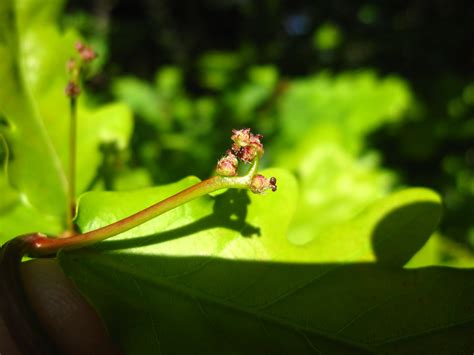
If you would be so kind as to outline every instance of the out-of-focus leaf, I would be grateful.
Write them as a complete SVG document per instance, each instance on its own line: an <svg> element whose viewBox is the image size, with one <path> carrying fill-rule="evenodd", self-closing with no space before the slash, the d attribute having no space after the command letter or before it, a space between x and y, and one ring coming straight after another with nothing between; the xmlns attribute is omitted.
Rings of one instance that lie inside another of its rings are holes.
<svg viewBox="0 0 474 355"><path fill-rule="evenodd" d="M474 268L474 256L471 251L466 248L466 246L460 245L444 237L438 233L435 233L424 246L410 261L406 266L406 268L416 268L430 266L445 266L461 268Z"/></svg>
<svg viewBox="0 0 474 355"><path fill-rule="evenodd" d="M199 61L199 66L201 77L201 84L205 87L216 90L220 90L230 83L234 77L238 68L242 65L241 60L238 53L228 52L220 52L216 51L206 53Z"/></svg>
<svg viewBox="0 0 474 355"><path fill-rule="evenodd" d="M293 222L293 226L290 231L290 239L297 243L303 244L317 237L328 228L348 220L356 215L371 203L387 194L393 186L394 178L391 174L379 168L377 156L373 154L360 158L355 157L343 148L343 144L340 140L340 131L334 127L322 127L313 134L304 137L297 149L282 154L279 160L281 164L291 168L296 172L300 182L300 191L298 208L299 212Z"/></svg>
<svg viewBox="0 0 474 355"><path fill-rule="evenodd" d="M342 35L340 30L335 24L327 23L320 26L314 34L313 39L313 46L318 49L323 51L332 50L338 47L342 40Z"/></svg>
<svg viewBox="0 0 474 355"><path fill-rule="evenodd" d="M278 78L278 72L273 66L261 66L259 67L251 67L248 73L249 81L240 86L236 91L230 91L225 96L226 102L235 116L236 121L240 124L246 123L250 121L254 118L255 111L267 100L269 99L274 91Z"/></svg>
<svg viewBox="0 0 474 355"><path fill-rule="evenodd" d="M5 0L0 6L0 74L2 81L0 88L0 111L8 121L9 127L2 132L5 136L15 157L10 166L11 179L29 202L42 208L47 214L63 215L66 202L66 182L64 174L61 168L59 158L53 147L32 96L33 89L28 84L40 88L44 83L44 77L38 67L42 63L45 56L46 43L36 43L37 35L32 28L36 27L40 30L38 34L48 32L52 30L47 24L59 5L57 1L52 1L43 7L35 6L37 11L33 11L31 2L19 2L12 0ZM30 56L43 44L43 50L36 56Z"/></svg>
<svg viewBox="0 0 474 355"><path fill-rule="evenodd" d="M122 77L114 82L113 91L116 97L129 105L132 110L154 126L159 119L159 112L157 102L157 95L153 87L146 83L134 77Z"/></svg>
<svg viewBox="0 0 474 355"><path fill-rule="evenodd" d="M171 66L161 68L156 75L155 82L156 88L160 94L165 96L170 97L177 95L182 88L182 83L183 79L181 70L179 68Z"/></svg>
<svg viewBox="0 0 474 355"><path fill-rule="evenodd" d="M39 231L48 234L56 235L62 232L61 225L61 221L56 217L50 215L46 215L29 204L18 191L14 189L10 186L4 173L0 171L0 189L1 193L0 200L0 244L2 244L10 239L14 236Z"/></svg>
<svg viewBox="0 0 474 355"><path fill-rule="evenodd" d="M19 199L14 203L8 205L8 210L0 210L0 244L2 244L15 236L41 231L43 233L50 235L58 235L63 232L62 221L51 215L46 215L32 206Z"/></svg>
<svg viewBox="0 0 474 355"><path fill-rule="evenodd" d="M185 95L181 92L182 86L182 73L178 68L172 67L164 67L157 72L154 86L142 80L137 79L133 77L124 77L114 81L113 90L116 97L130 106L138 116L156 129L156 137L174 130L177 131L184 127L190 135L196 127L194 113L194 103ZM173 147L164 146L165 150Z"/></svg>
<svg viewBox="0 0 474 355"><path fill-rule="evenodd" d="M410 93L402 80L395 78L378 79L371 71L359 73L347 73L333 77L327 74L321 74L312 78L294 81L282 98L278 116L282 126L282 130L274 146L269 149L278 165L292 169L299 178L301 189L297 216L290 231L290 237L294 242L303 244L319 236L325 229L352 218L372 202L388 193L394 186L394 176L379 167L376 153L360 154L366 135L383 124L400 120L410 101Z"/></svg>
<svg viewBox="0 0 474 355"><path fill-rule="evenodd" d="M406 111L411 100L410 92L404 81L395 77L379 78L371 71L349 72L334 76L324 73L309 78L294 81L282 100L279 113L279 119L282 127L281 134L282 144L288 149L298 144L302 137L322 126L332 125L338 127L341 133L342 143L352 151L356 151L361 145L361 139L368 133L386 123L398 121L402 118L402 114Z"/></svg>
<svg viewBox="0 0 474 355"><path fill-rule="evenodd" d="M2 132L5 136L11 149L12 157L9 169L9 180L18 191L23 208L36 210L46 220L61 224L40 231L59 230L65 223L67 182L65 173L68 162L68 147L69 102L64 93L64 88L68 80L65 64L69 58L74 57L74 45L79 37L72 31L61 33L55 24L55 19L61 9L62 1L50 1L45 4L40 4L34 1L6 0L0 6L0 55L3 59L0 63L0 74L2 81L0 88L0 111L7 121L7 126L2 128ZM95 175L102 158L99 149L100 144L116 141L121 148L125 147L131 132L131 115L126 107L118 104L97 109L85 108L82 95L79 100L78 121L77 189L78 194L84 191ZM15 223L28 227L31 223L15 219Z"/></svg>

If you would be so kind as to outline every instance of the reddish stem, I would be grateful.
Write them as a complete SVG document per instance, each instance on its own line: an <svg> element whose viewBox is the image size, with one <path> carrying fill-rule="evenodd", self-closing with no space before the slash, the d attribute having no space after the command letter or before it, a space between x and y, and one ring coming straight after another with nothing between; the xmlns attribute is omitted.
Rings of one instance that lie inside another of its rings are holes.
<svg viewBox="0 0 474 355"><path fill-rule="evenodd" d="M38 234L33 235L29 242L28 255L34 257L39 257L54 254L61 249L75 249L90 245L119 234L129 230L194 199L224 188L250 188L252 180L258 168L258 159L255 159L249 171L246 175L237 177L228 177L216 176L198 183L143 210L109 225L82 234L78 234L67 238L51 238Z"/></svg>

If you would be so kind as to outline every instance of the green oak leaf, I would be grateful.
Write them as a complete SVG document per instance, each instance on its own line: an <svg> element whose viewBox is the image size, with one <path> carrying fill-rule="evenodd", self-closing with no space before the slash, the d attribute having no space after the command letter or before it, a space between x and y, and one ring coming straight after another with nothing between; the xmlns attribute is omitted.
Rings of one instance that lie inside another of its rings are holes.
<svg viewBox="0 0 474 355"><path fill-rule="evenodd" d="M233 112L235 119L238 124L250 124L251 121L255 122L254 118L256 110L269 99L274 92L278 79L278 71L272 66L254 66L249 69L247 74L248 80L235 89L229 91L225 94L223 99L226 104Z"/></svg>
<svg viewBox="0 0 474 355"><path fill-rule="evenodd" d="M393 188L395 176L380 167L377 153L364 151L366 136L384 124L400 121L411 103L411 94L404 80L394 77L379 77L369 70L332 75L325 73L302 79L292 81L278 106L278 119L282 128L274 144L268 149L275 157L276 165L290 169L298 176L301 189L298 207L299 213L290 232L290 238L296 243L303 244L315 238L328 228L351 219L376 200L388 194Z"/></svg>
<svg viewBox="0 0 474 355"><path fill-rule="evenodd" d="M31 57L29 61L23 56L29 54L30 48L27 44L33 44L31 40L25 42L30 32L25 30L29 27L25 18L27 12L32 15L32 24L40 26L47 15L54 12L55 2L50 2L42 9L33 13L26 11L28 2L22 3L9 0L2 2L0 6L0 56L2 60L0 66L0 75L2 82L0 89L0 111L8 121L11 127L3 132L7 139L15 158L10 167L11 179L22 192L27 199L51 214L61 214L66 204L66 181L57 156L48 137L47 131L41 119L37 108L32 98L32 94L28 87L27 76L31 79L35 80L34 72L27 75L28 69L33 70L32 66L37 65L38 61ZM25 38L21 35L26 31ZM60 209L56 204L62 204Z"/></svg>
<svg viewBox="0 0 474 355"><path fill-rule="evenodd" d="M183 353L210 354L235 353L239 354L282 353L363 353L371 351L419 353L421 344L432 350L426 343L427 338L451 332L474 317L474 308L469 306L474 282L466 282L472 271L443 268L424 268L409 270L400 268L426 241L438 223L441 210L439 196L427 189L407 189L380 200L357 217L338 227L331 228L320 238L305 245L294 244L285 235L295 209L297 187L292 176L280 169L271 169L263 174L277 176L279 192L259 196L233 190L195 200L118 236L86 250L60 253L59 259L65 271L92 302L106 322L113 337L126 354ZM128 192L89 192L80 199L78 223L85 232L105 225L173 194L199 180L187 178L174 184ZM453 349L464 349L467 339L457 337ZM456 308L447 303L454 288L458 295Z"/></svg>
<svg viewBox="0 0 474 355"><path fill-rule="evenodd" d="M50 232L63 230L65 224L67 187L69 104L68 99L64 94L64 88L68 80L65 64L74 54L74 44L80 37L73 31L61 32L56 24L56 19L62 8L62 1L53 0L45 3L23 0L7 0L0 3L0 76L2 80L0 87L0 114L6 119L7 125L0 127L0 134L4 135L10 148L12 158L9 163L9 178L19 197L15 210L21 212L8 216L10 226L16 224L18 228L1 228L0 239L5 240L14 236L9 233L14 230ZM77 195L87 188L95 176L102 159L99 148L102 143L116 142L119 148L124 148L127 144L132 128L131 112L122 104L111 104L89 109L83 102L85 97L80 96L78 111L78 133L76 188ZM33 229L45 225L44 221L54 223L47 228ZM31 212L31 218L22 219ZM6 188L2 187L2 196ZM7 220L7 215L0 217Z"/></svg>
<svg viewBox="0 0 474 355"><path fill-rule="evenodd" d="M388 172L378 167L378 160L376 154L367 154L361 158L355 156L345 149L340 130L336 127L326 126L301 139L301 142L297 148L283 155L280 163L294 171L299 178L300 190L298 205L299 213L294 220L289 236L293 242L303 244L315 238L332 226L339 224L351 219L373 202L388 194L394 184L394 176Z"/></svg>
<svg viewBox="0 0 474 355"><path fill-rule="evenodd" d="M45 215L39 210L23 201L20 194L8 184L5 174L0 173L0 189L1 193L0 204L0 244L2 244L10 239L14 236L25 234L34 231L41 231L47 234L56 235L62 232L61 225L61 221L52 216Z"/></svg>
<svg viewBox="0 0 474 355"><path fill-rule="evenodd" d="M279 104L278 118L282 127L278 144L283 151L296 146L304 136L309 135L318 127L333 126L338 127L342 138L343 146L352 151L359 151L364 136L387 123L401 121L412 100L411 93L406 82L399 78L392 76L380 78L372 71L366 71L346 72L336 75L332 75L326 72L310 77L293 81Z"/></svg>

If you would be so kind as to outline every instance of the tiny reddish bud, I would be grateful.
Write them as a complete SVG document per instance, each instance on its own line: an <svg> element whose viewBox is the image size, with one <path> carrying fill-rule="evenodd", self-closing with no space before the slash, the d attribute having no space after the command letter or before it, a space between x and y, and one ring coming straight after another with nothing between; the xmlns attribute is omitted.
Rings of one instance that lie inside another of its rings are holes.
<svg viewBox="0 0 474 355"><path fill-rule="evenodd" d="M254 176L250 185L250 190L255 193L260 194L270 189L273 191L276 191L276 179L273 177L269 179L266 178L262 175L258 174Z"/></svg>
<svg viewBox="0 0 474 355"><path fill-rule="evenodd" d="M240 146L236 145L238 144L233 143L231 147L231 151L235 154L237 155L240 150Z"/></svg>
<svg viewBox="0 0 474 355"><path fill-rule="evenodd" d="M67 62L67 68L69 72L71 72L75 69L77 64L76 62L77 61L73 59L69 59Z"/></svg>
<svg viewBox="0 0 474 355"><path fill-rule="evenodd" d="M228 151L226 156L225 156L218 161L216 169L216 173L219 175L224 176L233 176L237 175L238 160L237 158L232 152Z"/></svg>
<svg viewBox="0 0 474 355"><path fill-rule="evenodd" d="M250 145L240 148L236 155L241 160L246 163L250 163L254 160L258 153L257 148L253 145Z"/></svg>
<svg viewBox="0 0 474 355"><path fill-rule="evenodd" d="M254 160L257 155L260 159L262 157L264 152L263 145L260 140L264 137L259 134L255 135L251 133L249 128L245 128L240 130L232 130L233 135L230 137L233 141L232 150L237 157L243 161L248 163Z"/></svg>
<svg viewBox="0 0 474 355"><path fill-rule="evenodd" d="M79 96L80 92L80 87L76 84L74 82L70 81L67 85L65 89L65 94L69 97L75 97Z"/></svg>
<svg viewBox="0 0 474 355"><path fill-rule="evenodd" d="M240 148L249 145L251 137L250 128L243 128L245 129L237 130L233 129L232 131L233 135L231 137L232 141L234 141L235 145Z"/></svg>
<svg viewBox="0 0 474 355"><path fill-rule="evenodd" d="M255 135L251 135L250 141L250 145L254 146L256 149L257 153L259 157L262 157L264 152L263 145L260 140L263 136L259 134Z"/></svg>
<svg viewBox="0 0 474 355"><path fill-rule="evenodd" d="M97 53L92 49L92 47L86 45L79 41L79 42L76 43L75 47L81 58L85 63L89 63L97 57Z"/></svg>
<svg viewBox="0 0 474 355"><path fill-rule="evenodd" d="M88 63L94 60L97 56L97 55L93 50L91 47L87 47L80 51L80 56L83 61L87 63Z"/></svg>
<svg viewBox="0 0 474 355"><path fill-rule="evenodd" d="M75 46L76 50L80 53L81 51L85 49L86 46L81 42L79 41L77 42L76 42Z"/></svg>

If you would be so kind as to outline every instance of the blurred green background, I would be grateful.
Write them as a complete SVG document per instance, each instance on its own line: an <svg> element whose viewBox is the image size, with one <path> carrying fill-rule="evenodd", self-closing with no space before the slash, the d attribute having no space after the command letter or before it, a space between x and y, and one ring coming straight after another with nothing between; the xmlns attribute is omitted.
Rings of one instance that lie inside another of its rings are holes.
<svg viewBox="0 0 474 355"><path fill-rule="evenodd" d="M470 255L474 247L474 51L472 43L474 36L474 3L466 1L418 1L408 2L348 1L265 1L233 0L182 1L148 0L76 0L68 2L60 24L65 28L76 27L101 55L94 75L88 83L90 105L99 104L113 99L127 103L134 111L135 125L131 144L125 151L112 144L102 146L103 162L95 185L109 189L127 189L171 182L189 174L204 178L211 174L219 153L228 146L230 129L247 126L264 135L266 146L264 165L290 168L300 180L299 214L289 237L295 242L304 243L332 224L351 218L376 199L404 186L425 186L433 188L442 195L446 207L440 231L443 244L441 259L453 258L453 254Z"/></svg>

